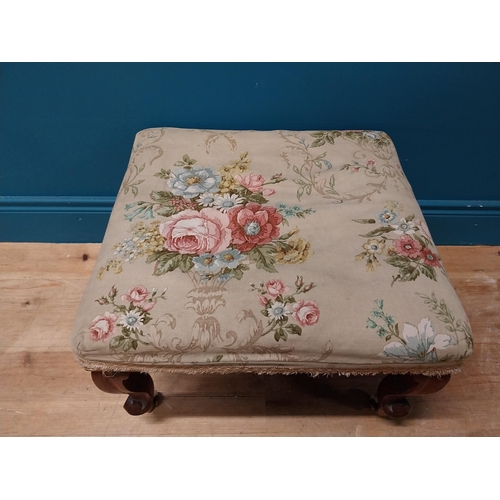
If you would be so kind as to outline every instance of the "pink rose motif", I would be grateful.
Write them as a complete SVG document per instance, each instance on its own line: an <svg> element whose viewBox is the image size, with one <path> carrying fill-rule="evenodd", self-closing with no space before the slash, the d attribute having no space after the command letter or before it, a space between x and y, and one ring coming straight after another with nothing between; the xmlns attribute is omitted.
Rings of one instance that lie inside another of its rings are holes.
<svg viewBox="0 0 500 500"><path fill-rule="evenodd" d="M262 192L265 180L262 175L258 174L251 173L245 176L239 175L235 176L235 180L241 185L245 187L252 192Z"/></svg>
<svg viewBox="0 0 500 500"><path fill-rule="evenodd" d="M265 196L270 196L274 194L275 194L276 191L273 189L269 188L265 188L262 190L262 194Z"/></svg>
<svg viewBox="0 0 500 500"><path fill-rule="evenodd" d="M115 323L118 319L116 315L105 311L104 315L95 317L90 326L89 331L91 339L95 341L104 341L114 333Z"/></svg>
<svg viewBox="0 0 500 500"><path fill-rule="evenodd" d="M129 289L128 294L126 294L121 296L121 300L131 302L136 306L139 305L147 299L150 295L148 291L143 285L138 285Z"/></svg>
<svg viewBox="0 0 500 500"><path fill-rule="evenodd" d="M269 304L269 299L266 297L262 295L259 295L258 298L259 301L262 306L267 306L268 302Z"/></svg>
<svg viewBox="0 0 500 500"><path fill-rule="evenodd" d="M232 235L232 241L240 252L246 252L251 250L257 245L264 245L280 235L280 230L279 226L283 218L274 207L264 207L257 203L250 202L245 206L232 208L228 213L230 221L229 225Z"/></svg>
<svg viewBox="0 0 500 500"><path fill-rule="evenodd" d="M146 302L141 305L142 310L146 312L151 310L155 305L158 302L155 300L151 300Z"/></svg>
<svg viewBox="0 0 500 500"><path fill-rule="evenodd" d="M302 327L311 326L317 323L319 319L320 311L316 302L314 301L309 301L301 300L293 304L292 309L292 316Z"/></svg>
<svg viewBox="0 0 500 500"><path fill-rule="evenodd" d="M290 289L289 287L285 285L281 279L275 279L277 280L272 280L267 282L265 285L267 292L272 298L276 298L278 295L287 293Z"/></svg>
<svg viewBox="0 0 500 500"><path fill-rule="evenodd" d="M159 227L160 234L165 238L164 246L168 250L184 254L195 254L200 255L206 253L215 254L224 250L228 247L231 241L231 231L229 228L229 216L213 208L204 208L199 212L195 210L186 210L172 216L171 220L161 223Z"/></svg>
<svg viewBox="0 0 500 500"><path fill-rule="evenodd" d="M398 239L399 240L394 240L393 245L397 253L406 256L414 258L419 256L422 249L422 245L418 241L413 239L409 235L405 235Z"/></svg>

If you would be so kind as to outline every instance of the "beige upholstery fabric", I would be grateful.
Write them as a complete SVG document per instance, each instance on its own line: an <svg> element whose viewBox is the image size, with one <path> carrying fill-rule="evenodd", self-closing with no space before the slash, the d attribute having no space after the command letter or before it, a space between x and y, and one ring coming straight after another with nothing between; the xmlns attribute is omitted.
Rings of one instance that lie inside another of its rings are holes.
<svg viewBox="0 0 500 500"><path fill-rule="evenodd" d="M410 186L402 170L393 143L385 133L374 131L268 131L216 131L165 128L144 130L136 135L131 158L113 210L98 261L79 308L71 343L78 359L87 369L155 370L341 373L450 373L471 354L473 341L468 319L449 281Z"/></svg>

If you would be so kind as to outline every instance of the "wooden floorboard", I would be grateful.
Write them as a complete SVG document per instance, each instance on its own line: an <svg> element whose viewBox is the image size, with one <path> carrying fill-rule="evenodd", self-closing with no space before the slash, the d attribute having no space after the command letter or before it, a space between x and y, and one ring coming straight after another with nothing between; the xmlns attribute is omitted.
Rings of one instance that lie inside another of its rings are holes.
<svg viewBox="0 0 500 500"><path fill-rule="evenodd" d="M475 353L442 392L413 400L413 413L404 421L392 421L376 417L369 407L368 395L374 392L379 377L348 378L332 377L233 375L154 375L156 387L167 396L153 413L139 417L130 417L122 408L124 397L100 392L92 383L89 375L77 364L69 347L69 336L77 308L100 249L98 244L52 244L0 243L0 436L355 436L500 436L500 247L439 247L445 267L471 321L475 342Z"/></svg>

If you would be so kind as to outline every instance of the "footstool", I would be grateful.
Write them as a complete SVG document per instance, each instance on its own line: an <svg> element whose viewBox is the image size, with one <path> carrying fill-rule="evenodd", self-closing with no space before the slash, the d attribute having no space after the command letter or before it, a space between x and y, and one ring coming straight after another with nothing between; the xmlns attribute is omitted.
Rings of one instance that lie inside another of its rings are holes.
<svg viewBox="0 0 500 500"><path fill-rule="evenodd" d="M426 223L388 135L379 131L222 131L158 128L138 132L95 267L81 302L72 333L72 348L80 365L91 372L94 383L105 392L129 394L124 408L133 416L151 411L158 402L150 372L213 373L387 375L380 383L376 403L378 413L395 417L407 416L410 407L405 395L422 395L440 390L472 352L473 340L469 322L444 269Z"/></svg>

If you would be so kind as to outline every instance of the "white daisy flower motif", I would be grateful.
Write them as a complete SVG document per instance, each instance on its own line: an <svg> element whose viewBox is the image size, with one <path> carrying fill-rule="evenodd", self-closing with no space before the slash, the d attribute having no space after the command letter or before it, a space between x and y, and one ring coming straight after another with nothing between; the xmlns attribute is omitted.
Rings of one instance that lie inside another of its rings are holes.
<svg viewBox="0 0 500 500"><path fill-rule="evenodd" d="M202 194L201 194L197 202L199 204L203 206L208 207L213 206L217 196L211 193L204 193Z"/></svg>
<svg viewBox="0 0 500 500"><path fill-rule="evenodd" d="M133 311L128 311L123 315L119 318L118 324L122 326L131 331L136 331L140 329L143 325L143 320L142 316L139 312L131 310Z"/></svg>
<svg viewBox="0 0 500 500"><path fill-rule="evenodd" d="M289 305L286 305L280 302L274 302L270 308L268 309L268 313L270 317L277 319L280 319L286 316L291 314L292 312Z"/></svg>
<svg viewBox="0 0 500 500"><path fill-rule="evenodd" d="M415 232L415 223L411 221L407 221L405 218L401 218L398 223L390 225L395 230L395 234L401 235L406 234L411 234Z"/></svg>
<svg viewBox="0 0 500 500"><path fill-rule="evenodd" d="M232 208L243 205L244 201L243 199L234 194L231 195L227 193L225 194L216 196L214 201L213 206L218 209L222 212L228 212Z"/></svg>

